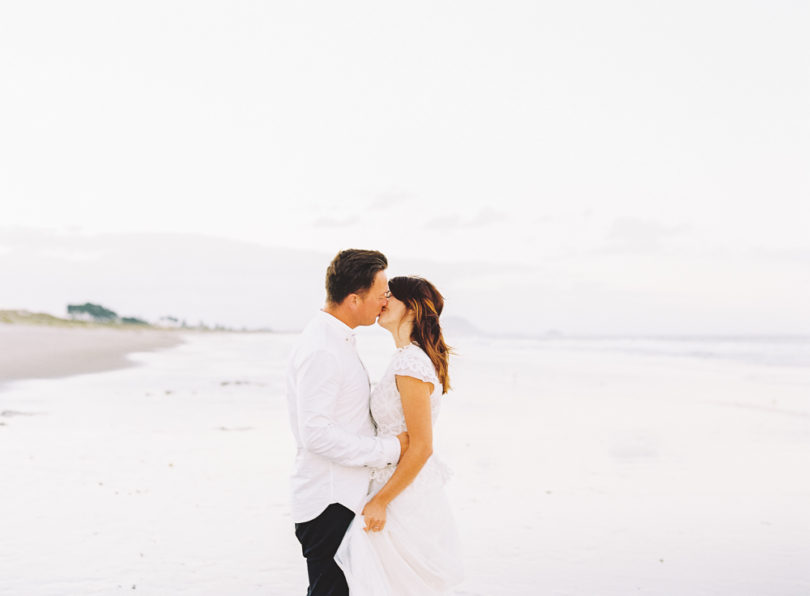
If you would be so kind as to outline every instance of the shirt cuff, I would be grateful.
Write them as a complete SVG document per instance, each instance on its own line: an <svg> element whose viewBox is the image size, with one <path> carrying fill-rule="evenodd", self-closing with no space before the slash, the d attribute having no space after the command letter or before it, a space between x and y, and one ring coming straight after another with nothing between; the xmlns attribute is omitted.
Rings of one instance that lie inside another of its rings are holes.
<svg viewBox="0 0 810 596"><path fill-rule="evenodd" d="M397 464L401 455L401 445L399 439L395 437L384 437L385 441L386 441L385 448L389 464Z"/></svg>

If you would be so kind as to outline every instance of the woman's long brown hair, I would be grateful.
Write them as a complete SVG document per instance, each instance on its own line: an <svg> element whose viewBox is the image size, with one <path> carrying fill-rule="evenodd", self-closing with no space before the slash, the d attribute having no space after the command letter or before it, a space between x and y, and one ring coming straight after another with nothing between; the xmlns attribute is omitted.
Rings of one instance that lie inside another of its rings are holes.
<svg viewBox="0 0 810 596"><path fill-rule="evenodd" d="M413 325L410 339L424 350L432 362L443 388L442 395L450 390L448 368L449 355L452 349L445 344L439 320L444 304L444 298L431 283L420 277L408 276L400 276L389 279L389 289L392 295L405 304L414 315Z"/></svg>

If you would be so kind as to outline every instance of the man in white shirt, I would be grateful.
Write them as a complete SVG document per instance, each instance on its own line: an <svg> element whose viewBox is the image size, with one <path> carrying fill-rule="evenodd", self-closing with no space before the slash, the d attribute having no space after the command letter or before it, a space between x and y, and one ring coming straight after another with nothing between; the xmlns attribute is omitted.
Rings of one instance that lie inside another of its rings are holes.
<svg viewBox="0 0 810 596"><path fill-rule="evenodd" d="M362 511L369 487L370 467L378 467L397 462L407 446L407 433L395 437L376 437L369 407L370 385L368 375L356 351L353 328L373 324L387 303L388 291L386 274L387 258L377 251L351 249L339 252L328 267L326 277L327 304L306 327L290 358L287 380L287 392L290 421L297 448L292 484L292 513L296 534L307 562L309 581L308 596L336 595L349 596L345 578L334 560L334 555L352 519Z"/></svg>

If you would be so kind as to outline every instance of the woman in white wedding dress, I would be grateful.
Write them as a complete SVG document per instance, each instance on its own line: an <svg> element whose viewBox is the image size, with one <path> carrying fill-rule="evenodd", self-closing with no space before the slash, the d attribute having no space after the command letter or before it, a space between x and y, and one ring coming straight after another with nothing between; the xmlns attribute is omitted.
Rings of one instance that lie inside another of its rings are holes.
<svg viewBox="0 0 810 596"><path fill-rule="evenodd" d="M448 470L433 453L433 431L442 396L449 389L448 366L449 351L443 340L439 319L444 299L431 283L419 277L395 277L389 281L390 300L380 315L378 323L392 333L397 349L386 372L371 394L371 412L377 427L377 435L395 435L408 430L410 443L398 464L373 470L369 498L361 517L352 522L335 556L336 561L346 576L351 596L426 595L445 594L463 578L460 549L452 513L444 491Z"/></svg>

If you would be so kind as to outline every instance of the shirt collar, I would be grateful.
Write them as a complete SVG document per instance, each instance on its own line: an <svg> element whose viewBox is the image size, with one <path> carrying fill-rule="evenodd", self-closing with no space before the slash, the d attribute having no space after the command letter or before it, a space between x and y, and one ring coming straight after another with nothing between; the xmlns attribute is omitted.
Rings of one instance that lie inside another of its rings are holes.
<svg viewBox="0 0 810 596"><path fill-rule="evenodd" d="M335 332L346 341L355 345L355 331L347 325L334 316L322 310L318 313L326 322L329 328Z"/></svg>

